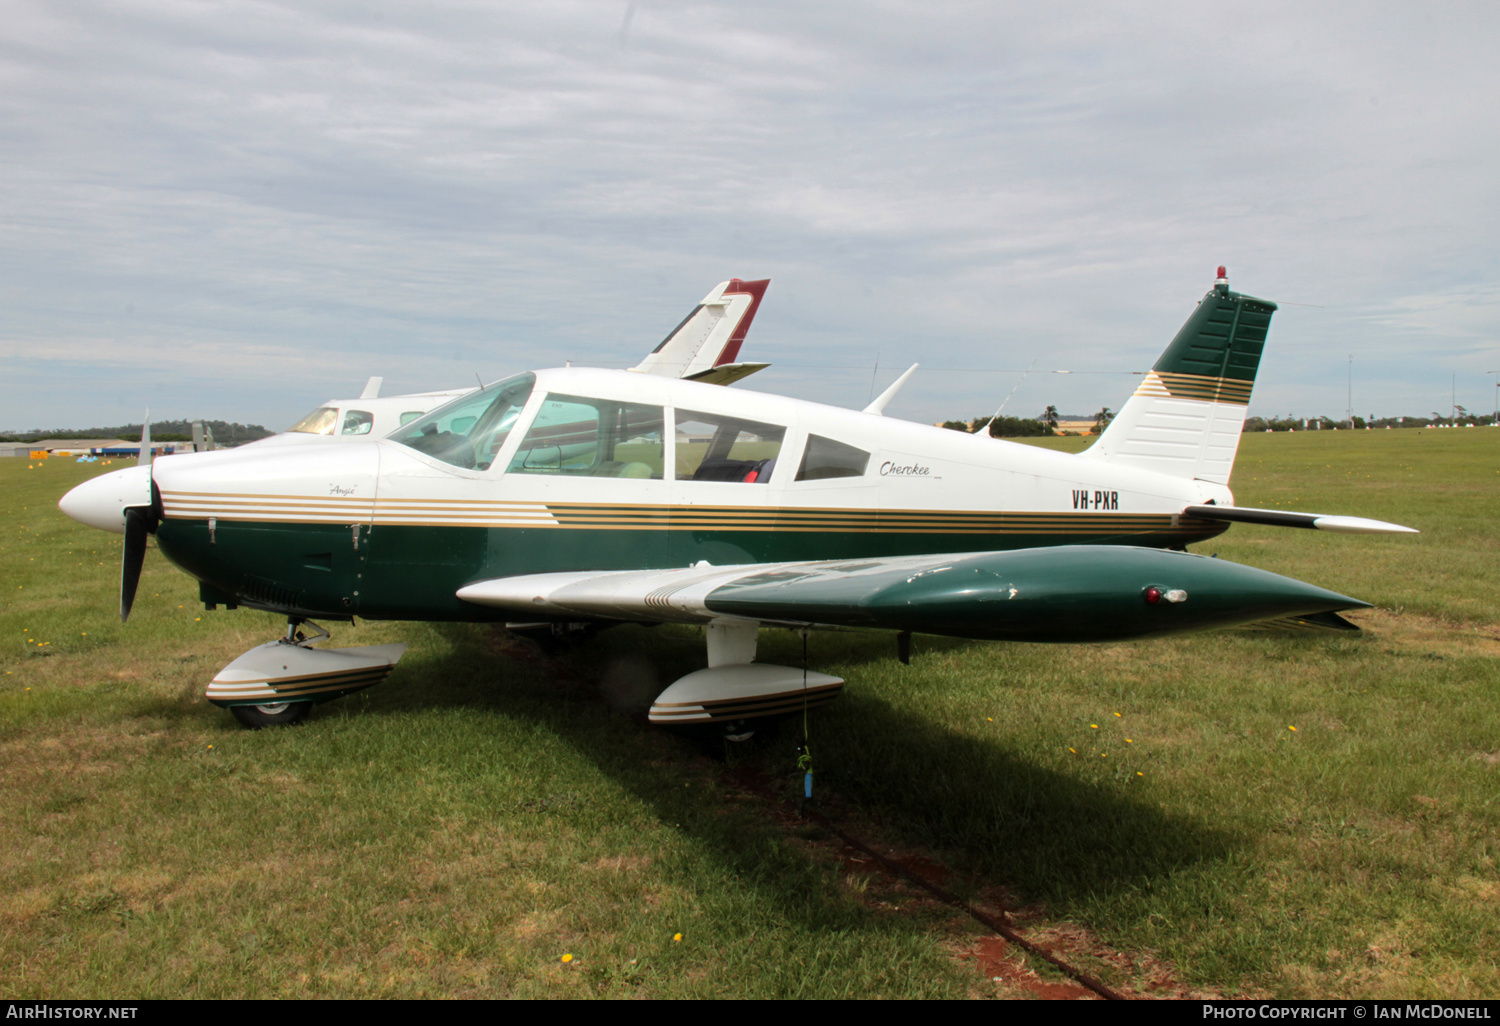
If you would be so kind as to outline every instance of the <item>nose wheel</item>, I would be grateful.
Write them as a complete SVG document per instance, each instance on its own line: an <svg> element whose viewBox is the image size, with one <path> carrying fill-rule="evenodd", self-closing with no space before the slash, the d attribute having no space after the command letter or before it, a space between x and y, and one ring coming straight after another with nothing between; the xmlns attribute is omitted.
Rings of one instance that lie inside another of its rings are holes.
<svg viewBox="0 0 1500 1026"><path fill-rule="evenodd" d="M234 706L229 710L243 726L252 729L295 724L302 720L310 713L313 703L305 702L286 702L247 706Z"/></svg>
<svg viewBox="0 0 1500 1026"><path fill-rule="evenodd" d="M388 676L407 648L403 643L332 649L314 648L315 643L329 638L329 632L306 618L290 617L284 637L253 648L230 663L210 682L206 696L213 704L228 708L239 723L250 729L287 726L304 721L315 704L326 702L380 683Z"/></svg>

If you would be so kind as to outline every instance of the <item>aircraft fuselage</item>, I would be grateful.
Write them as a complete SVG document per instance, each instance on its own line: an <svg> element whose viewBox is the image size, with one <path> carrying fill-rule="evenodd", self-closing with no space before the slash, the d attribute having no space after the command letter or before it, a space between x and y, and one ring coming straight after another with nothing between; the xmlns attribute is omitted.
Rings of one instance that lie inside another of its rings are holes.
<svg viewBox="0 0 1500 1026"><path fill-rule="evenodd" d="M203 583L203 599L302 616L429 620L488 620L514 618L456 597L472 581L532 573L645 569L1016 549L1081 543L1177 548L1221 534L1225 525L1178 515L1186 504L1233 501L1226 487L1087 458L787 398L627 372L564 369L537 372L533 389L494 449L465 457L468 467L389 439L322 447L233 450L171 457L153 468L163 516L156 534L161 552ZM726 424L740 432L725 443Z"/></svg>

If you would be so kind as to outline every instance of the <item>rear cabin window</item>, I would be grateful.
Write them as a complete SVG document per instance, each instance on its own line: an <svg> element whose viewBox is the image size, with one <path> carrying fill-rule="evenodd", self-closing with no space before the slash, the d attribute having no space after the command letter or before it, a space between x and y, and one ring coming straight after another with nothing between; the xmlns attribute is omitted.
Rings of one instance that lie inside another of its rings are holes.
<svg viewBox="0 0 1500 1026"><path fill-rule="evenodd" d="M676 417L676 476L678 480L765 483L769 480L780 452L785 433L784 427L719 415L679 410Z"/></svg>
<svg viewBox="0 0 1500 1026"><path fill-rule="evenodd" d="M809 435L803 458L796 476L797 481L860 477L865 474L870 454L864 450L821 436Z"/></svg>
<svg viewBox="0 0 1500 1026"><path fill-rule="evenodd" d="M664 415L661 407L549 393L508 469L513 473L662 480L664 474Z"/></svg>
<svg viewBox="0 0 1500 1026"><path fill-rule="evenodd" d="M466 469L487 470L506 440L517 417L529 398L535 383L535 377L529 373L516 376L468 393L420 418L404 429L399 429L389 438L442 461Z"/></svg>

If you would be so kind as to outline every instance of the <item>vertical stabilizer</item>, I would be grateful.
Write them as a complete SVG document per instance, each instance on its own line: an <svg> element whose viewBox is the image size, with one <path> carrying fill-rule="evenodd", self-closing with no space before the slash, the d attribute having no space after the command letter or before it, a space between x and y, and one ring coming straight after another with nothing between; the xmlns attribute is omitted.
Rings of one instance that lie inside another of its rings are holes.
<svg viewBox="0 0 1500 1026"><path fill-rule="evenodd" d="M1275 303L1229 291L1225 268L1220 267L1217 281L1096 443L1082 455L1227 486Z"/></svg>
<svg viewBox="0 0 1500 1026"><path fill-rule="evenodd" d="M748 281L733 279L716 287L689 314L633 371L677 378L700 378L717 367L733 364L770 280Z"/></svg>

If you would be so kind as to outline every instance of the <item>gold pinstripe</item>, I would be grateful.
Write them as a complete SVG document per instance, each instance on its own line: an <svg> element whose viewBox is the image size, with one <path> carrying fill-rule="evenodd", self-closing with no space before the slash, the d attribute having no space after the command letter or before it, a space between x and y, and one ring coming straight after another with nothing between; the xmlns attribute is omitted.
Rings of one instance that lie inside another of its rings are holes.
<svg viewBox="0 0 1500 1026"><path fill-rule="evenodd" d="M1218 402L1239 405L1248 405L1254 381L1210 376L1152 371L1148 373L1134 394L1139 396L1160 397Z"/></svg>
<svg viewBox="0 0 1500 1026"><path fill-rule="evenodd" d="M381 500L218 493L163 492L164 514L173 519L207 519L335 524L371 522L377 525L553 528L571 530L712 530L728 532L936 534L959 535L1026 534L1056 535L1160 532L1195 535L1209 529L1210 524L1180 523L1169 513L1151 514L1080 512L1008 512L890 509L650 505L453 499L416 500L400 498Z"/></svg>

